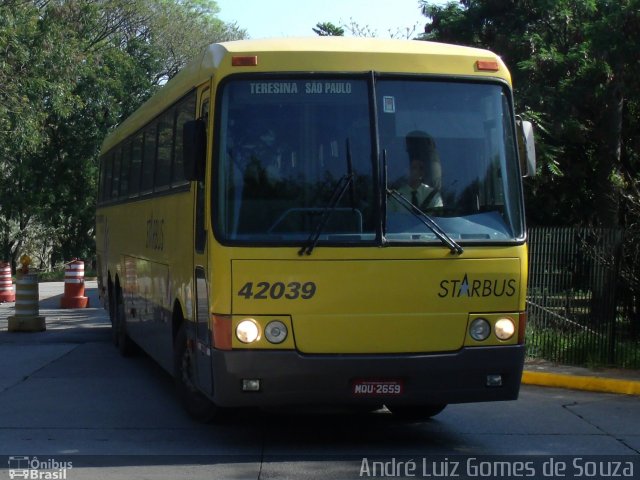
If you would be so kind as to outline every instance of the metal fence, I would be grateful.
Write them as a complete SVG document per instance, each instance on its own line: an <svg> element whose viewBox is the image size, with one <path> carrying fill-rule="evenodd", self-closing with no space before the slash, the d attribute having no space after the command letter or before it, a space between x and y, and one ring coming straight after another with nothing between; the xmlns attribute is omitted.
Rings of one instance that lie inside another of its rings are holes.
<svg viewBox="0 0 640 480"><path fill-rule="evenodd" d="M620 230L564 228L535 228L529 230L529 243L530 257L529 272L527 344L527 356L535 358L542 358L564 364L640 368L640 303L639 292L634 290L624 278L621 267L623 238Z"/></svg>

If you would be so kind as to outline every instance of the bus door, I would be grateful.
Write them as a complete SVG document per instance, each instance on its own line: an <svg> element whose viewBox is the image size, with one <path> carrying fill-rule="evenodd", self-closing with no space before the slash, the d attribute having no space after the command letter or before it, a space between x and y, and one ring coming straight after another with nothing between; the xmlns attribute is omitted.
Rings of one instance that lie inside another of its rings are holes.
<svg viewBox="0 0 640 480"><path fill-rule="evenodd" d="M205 198L206 194L204 181L197 181L194 195L194 281L196 293L195 303L196 335L196 368L199 388L209 395L213 393L211 353L211 336L209 332L209 294L207 272L207 250L205 214ZM199 99L198 117L204 120L206 125L208 125L210 98L209 90L207 86L200 92Z"/></svg>

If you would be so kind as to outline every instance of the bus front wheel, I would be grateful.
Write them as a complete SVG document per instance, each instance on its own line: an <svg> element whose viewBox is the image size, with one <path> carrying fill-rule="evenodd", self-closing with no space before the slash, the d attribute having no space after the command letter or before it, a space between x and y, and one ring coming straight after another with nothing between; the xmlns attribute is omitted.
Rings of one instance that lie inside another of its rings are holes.
<svg viewBox="0 0 640 480"><path fill-rule="evenodd" d="M397 419L408 421L425 421L438 414L446 408L447 404L430 404L428 405L411 406L403 405L385 405Z"/></svg>
<svg viewBox="0 0 640 480"><path fill-rule="evenodd" d="M191 417L201 422L209 422L215 419L219 413L219 408L198 390L195 382L196 374L194 366L195 362L194 353L188 349L186 324L184 322L180 327L175 340L174 349L174 374L176 390L182 404Z"/></svg>

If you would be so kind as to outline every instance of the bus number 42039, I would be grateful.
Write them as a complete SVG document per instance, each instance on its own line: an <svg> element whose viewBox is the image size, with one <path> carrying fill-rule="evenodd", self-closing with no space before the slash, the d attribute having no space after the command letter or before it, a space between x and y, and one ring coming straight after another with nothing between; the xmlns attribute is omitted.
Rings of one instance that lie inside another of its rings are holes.
<svg viewBox="0 0 640 480"><path fill-rule="evenodd" d="M317 290L317 285L313 282L290 282L285 284L284 282L257 282L254 287L254 282L246 282L237 293L238 296L247 299L252 299L261 300L272 299L277 300L283 298L290 300L302 299L306 300L312 298L315 294Z"/></svg>

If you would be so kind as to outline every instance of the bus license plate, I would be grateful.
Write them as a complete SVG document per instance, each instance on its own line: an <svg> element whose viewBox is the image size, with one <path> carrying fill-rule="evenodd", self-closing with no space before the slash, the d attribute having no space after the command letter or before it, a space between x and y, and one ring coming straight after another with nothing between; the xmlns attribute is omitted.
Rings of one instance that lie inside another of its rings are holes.
<svg viewBox="0 0 640 480"><path fill-rule="evenodd" d="M352 393L356 396L398 396L404 394L404 387L402 382L398 380L355 380L352 384Z"/></svg>

